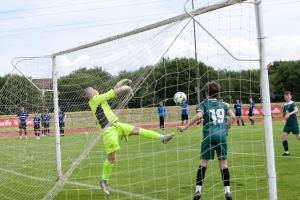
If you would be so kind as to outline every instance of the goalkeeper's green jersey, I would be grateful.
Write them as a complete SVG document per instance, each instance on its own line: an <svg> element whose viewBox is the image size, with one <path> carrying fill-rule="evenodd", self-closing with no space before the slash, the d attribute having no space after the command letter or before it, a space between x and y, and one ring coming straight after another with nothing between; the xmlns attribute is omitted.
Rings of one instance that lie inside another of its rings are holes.
<svg viewBox="0 0 300 200"><path fill-rule="evenodd" d="M96 95L91 98L88 103L100 127L103 128L107 125L109 124L113 124L118 121L118 118L117 117L111 109L107 101L114 98L116 95L114 91L115 90L111 90L101 95Z"/></svg>
<svg viewBox="0 0 300 200"><path fill-rule="evenodd" d="M214 137L226 137L227 127L227 120L226 115L228 110L228 106L224 103L221 102L216 99L207 99L200 103L197 107L197 112L202 112L203 114L203 123L204 125L203 130L203 134L204 138L209 136Z"/></svg>
<svg viewBox="0 0 300 200"><path fill-rule="evenodd" d="M290 101L290 102L284 104L283 110L285 113L289 113L294 111L296 107L296 105L294 101ZM296 114L292 114L286 121L286 124L289 125L293 125L298 123Z"/></svg>

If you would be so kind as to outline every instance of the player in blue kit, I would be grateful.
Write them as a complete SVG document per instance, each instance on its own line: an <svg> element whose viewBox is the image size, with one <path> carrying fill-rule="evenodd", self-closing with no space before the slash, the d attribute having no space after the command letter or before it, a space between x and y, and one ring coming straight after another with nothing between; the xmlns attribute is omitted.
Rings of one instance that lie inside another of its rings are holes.
<svg viewBox="0 0 300 200"><path fill-rule="evenodd" d="M160 129L164 130L165 126L164 128L164 122L166 115L166 109L164 105L164 101L161 101L158 105L158 111L157 109L160 123Z"/></svg>
<svg viewBox="0 0 300 200"><path fill-rule="evenodd" d="M43 114L41 115L42 127L42 134L44 135L48 135L48 136L50 135L50 131L49 126L50 128L50 122L51 118L49 113L48 113L47 109L45 109Z"/></svg>
<svg viewBox="0 0 300 200"><path fill-rule="evenodd" d="M59 110L59 121L60 135L63 136L64 136L64 132L65 122L65 115L63 111Z"/></svg>
<svg viewBox="0 0 300 200"><path fill-rule="evenodd" d="M33 119L34 133L37 139L40 139L39 135L40 137L40 118L36 112L35 115Z"/></svg>
<svg viewBox="0 0 300 200"><path fill-rule="evenodd" d="M28 114L25 110L24 107L21 107L20 111L17 116L18 116L19 120L19 136L21 140L22 138L22 129L24 132L24 134L27 139L27 119L29 115Z"/></svg>
<svg viewBox="0 0 300 200"><path fill-rule="evenodd" d="M253 124L254 126L254 114L255 104L252 98L249 98L249 111L248 116L252 126Z"/></svg>
<svg viewBox="0 0 300 200"><path fill-rule="evenodd" d="M234 106L235 111L235 115L237 118L237 123L239 127L240 125L240 121L244 127L244 124L245 126L242 116L242 105L240 100L238 99L237 98L236 103Z"/></svg>
<svg viewBox="0 0 300 200"><path fill-rule="evenodd" d="M184 123L185 121L187 125L188 121L188 118L189 120L188 115L188 104L185 102L184 102L180 105L181 111L181 117L182 125L186 124Z"/></svg>

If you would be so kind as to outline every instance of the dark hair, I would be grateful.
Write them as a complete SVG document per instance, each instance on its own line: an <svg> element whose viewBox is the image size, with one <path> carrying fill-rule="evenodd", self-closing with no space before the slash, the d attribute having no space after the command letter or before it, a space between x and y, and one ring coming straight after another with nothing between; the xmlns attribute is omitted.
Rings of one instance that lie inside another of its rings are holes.
<svg viewBox="0 0 300 200"><path fill-rule="evenodd" d="M284 95L291 95L292 97L292 92L290 91L286 91L285 90Z"/></svg>
<svg viewBox="0 0 300 200"><path fill-rule="evenodd" d="M220 86L217 82L213 81L206 83L205 88L205 92L210 98L214 98L218 97L218 94L221 87Z"/></svg>

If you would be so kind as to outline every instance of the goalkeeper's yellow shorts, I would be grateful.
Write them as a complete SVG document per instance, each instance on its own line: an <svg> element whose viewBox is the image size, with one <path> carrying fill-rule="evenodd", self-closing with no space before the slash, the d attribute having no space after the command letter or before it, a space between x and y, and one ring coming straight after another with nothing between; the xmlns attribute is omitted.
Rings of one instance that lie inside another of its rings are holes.
<svg viewBox="0 0 300 200"><path fill-rule="evenodd" d="M116 122L113 126L109 127L103 134L102 138L105 152L107 153L105 154L109 154L120 149L119 141L119 137L124 137L127 139L130 133L133 131L134 128L135 127L129 124L118 122Z"/></svg>

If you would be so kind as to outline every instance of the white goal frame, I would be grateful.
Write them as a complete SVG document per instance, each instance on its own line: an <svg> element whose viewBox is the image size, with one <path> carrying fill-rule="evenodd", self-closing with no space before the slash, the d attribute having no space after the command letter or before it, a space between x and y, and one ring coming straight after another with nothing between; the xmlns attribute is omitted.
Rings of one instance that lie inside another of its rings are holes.
<svg viewBox="0 0 300 200"><path fill-rule="evenodd" d="M250 2L246 0L225 0L215 4L199 8L190 12L180 15L155 23L130 31L86 44L55 53L44 57L52 58L53 99L54 107L56 154L56 160L57 182L54 187L45 195L43 199L53 199L57 193L61 190L64 185L73 171L88 154L85 150L76 161L70 167L64 175L62 171L60 133L58 115L59 110L58 103L58 94L56 60L57 56L65 55L74 52L92 47L126 37L147 31L173 23L187 19L192 19L213 39L234 59L240 61L248 61L259 62L261 75L260 79L262 100L264 119L264 128L267 169L267 174L269 193L269 200L277 200L277 189L276 176L274 152L273 134L271 110L269 83L268 71L265 58L266 51L265 50L265 39L261 6L262 0L254 0ZM199 15L223 8L236 4L245 3L255 3L255 14L256 18L257 34L259 57L258 59L250 60L245 60L237 58L211 34L203 27L201 25L194 17ZM94 141L89 145L88 149L92 149L96 142ZM100 140L101 135L95 139Z"/></svg>

